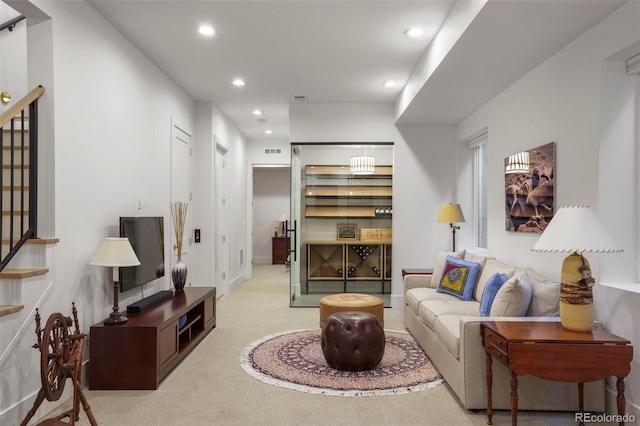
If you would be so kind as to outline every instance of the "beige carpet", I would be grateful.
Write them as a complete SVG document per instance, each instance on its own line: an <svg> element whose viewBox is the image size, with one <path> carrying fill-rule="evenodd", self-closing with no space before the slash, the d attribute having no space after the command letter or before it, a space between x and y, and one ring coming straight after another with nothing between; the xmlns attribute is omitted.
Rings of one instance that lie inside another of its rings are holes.
<svg viewBox="0 0 640 426"><path fill-rule="evenodd" d="M446 384L413 394L373 397L356 397L350 398L310 394L282 388L260 382L244 372L239 363L239 355L247 345L265 336L288 330L318 327L318 310L311 308L288 308L288 274L281 265L255 265L253 279L246 282L230 295L223 298L218 303L217 326L195 349L161 384L157 391L84 391L99 425L188 425L192 426L227 425L486 425L486 411L476 413L464 410ZM574 425L572 413L519 412L519 425ZM385 308L385 330L404 330L400 312ZM495 425L510 425L510 412L496 411L493 419ZM68 401L46 417L52 417L71 407ZM89 425L85 414L81 413L79 425Z"/></svg>

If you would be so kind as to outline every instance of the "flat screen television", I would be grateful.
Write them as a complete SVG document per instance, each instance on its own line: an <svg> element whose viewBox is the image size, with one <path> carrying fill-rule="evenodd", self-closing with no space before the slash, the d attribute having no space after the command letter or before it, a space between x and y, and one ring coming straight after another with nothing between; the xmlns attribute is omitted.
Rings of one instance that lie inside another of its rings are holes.
<svg viewBox="0 0 640 426"><path fill-rule="evenodd" d="M140 262L140 266L130 267L119 267L120 291L125 292L139 286L164 276L165 275L164 252L164 217L120 217L119 228L120 226L120 237L127 237L129 240Z"/></svg>

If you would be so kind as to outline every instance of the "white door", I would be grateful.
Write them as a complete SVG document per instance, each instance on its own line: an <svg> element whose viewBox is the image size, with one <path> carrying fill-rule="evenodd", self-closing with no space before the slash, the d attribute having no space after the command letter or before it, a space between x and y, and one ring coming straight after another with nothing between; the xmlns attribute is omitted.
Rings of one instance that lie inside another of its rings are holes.
<svg viewBox="0 0 640 426"><path fill-rule="evenodd" d="M178 125L172 121L171 150L171 203L178 202L187 202L191 201L190 179L191 143L192 136L186 128ZM187 208L187 217L184 228L184 232L182 240L182 262L189 268L189 250L191 242L191 229L190 220L191 212ZM171 248L172 252L170 256L171 266L175 265L177 258L177 242L173 222L170 217L170 226L165 226L165 229L170 229L171 241ZM186 286L191 286L190 274L188 272Z"/></svg>
<svg viewBox="0 0 640 426"><path fill-rule="evenodd" d="M216 257L215 255L216 284L225 295L230 294L229 281L230 260L229 227L229 177L228 150L218 141L214 138L216 146L215 159L215 208L214 213L216 216Z"/></svg>

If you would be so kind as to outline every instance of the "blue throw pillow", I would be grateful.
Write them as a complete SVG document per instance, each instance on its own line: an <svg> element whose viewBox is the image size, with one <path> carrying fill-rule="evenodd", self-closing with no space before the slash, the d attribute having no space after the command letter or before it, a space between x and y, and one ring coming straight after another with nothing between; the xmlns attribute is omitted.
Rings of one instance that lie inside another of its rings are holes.
<svg viewBox="0 0 640 426"><path fill-rule="evenodd" d="M507 275L503 273L497 273L492 276L488 280L483 292L480 305L479 314L482 317L486 317L490 316L491 307L495 297L499 290L502 286L508 279Z"/></svg>
<svg viewBox="0 0 640 426"><path fill-rule="evenodd" d="M457 297L462 300L471 300L473 291L480 271L480 264L473 262L467 261L450 256L446 256L442 275L436 289L437 292L449 294Z"/></svg>

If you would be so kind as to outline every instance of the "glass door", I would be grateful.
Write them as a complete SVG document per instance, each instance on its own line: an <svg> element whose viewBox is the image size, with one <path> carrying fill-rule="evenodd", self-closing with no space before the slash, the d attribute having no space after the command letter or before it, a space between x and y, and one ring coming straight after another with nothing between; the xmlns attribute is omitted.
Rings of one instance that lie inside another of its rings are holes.
<svg viewBox="0 0 640 426"><path fill-rule="evenodd" d="M301 300L300 259L301 259L299 226L301 222L301 199L300 194L302 185L301 176L301 158L300 160L301 148L297 145L292 145L291 150L291 164L290 189L291 193L290 200L290 222L288 223L287 236L289 238L290 292L290 306L305 306L300 304Z"/></svg>
<svg viewBox="0 0 640 426"><path fill-rule="evenodd" d="M393 144L352 145L348 144L296 144L291 147L291 221L289 234L291 241L290 294L290 307L317 307L320 299L326 295L345 292L374 294L382 298L386 306L390 306L391 270Z"/></svg>

